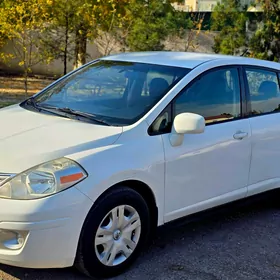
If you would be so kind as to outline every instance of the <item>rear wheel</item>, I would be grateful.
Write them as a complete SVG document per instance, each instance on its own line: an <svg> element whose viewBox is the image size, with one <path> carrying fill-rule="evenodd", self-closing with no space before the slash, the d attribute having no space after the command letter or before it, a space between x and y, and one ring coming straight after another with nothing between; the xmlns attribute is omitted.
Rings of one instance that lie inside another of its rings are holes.
<svg viewBox="0 0 280 280"><path fill-rule="evenodd" d="M148 205L140 194L129 188L123 186L113 190L100 199L92 209L89 214L86 220L83 228L77 253L76 264L79 270L92 277L99 278L110 277L118 275L127 269L139 254L142 246L146 241L150 231L150 217Z"/></svg>

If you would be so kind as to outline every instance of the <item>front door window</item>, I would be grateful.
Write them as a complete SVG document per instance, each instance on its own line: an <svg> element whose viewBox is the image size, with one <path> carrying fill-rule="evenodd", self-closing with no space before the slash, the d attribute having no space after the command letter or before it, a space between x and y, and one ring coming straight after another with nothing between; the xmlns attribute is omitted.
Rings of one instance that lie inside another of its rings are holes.
<svg viewBox="0 0 280 280"><path fill-rule="evenodd" d="M240 98L240 87L238 70L235 68L231 68L227 69L221 69L212 71L202 76L198 79L190 86L179 95L174 104L174 116L184 112L200 114L205 118L207 124L230 120L240 117L241 113Z"/></svg>

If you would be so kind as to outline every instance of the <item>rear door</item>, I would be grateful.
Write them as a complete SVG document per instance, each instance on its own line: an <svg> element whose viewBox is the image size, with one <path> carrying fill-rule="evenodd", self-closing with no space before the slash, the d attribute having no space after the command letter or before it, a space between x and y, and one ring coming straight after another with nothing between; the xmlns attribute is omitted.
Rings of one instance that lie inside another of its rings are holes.
<svg viewBox="0 0 280 280"><path fill-rule="evenodd" d="M249 102L249 118L252 134L252 156L249 180L248 195L252 195L275 187L280 187L280 170L279 166L280 154L280 101L279 76L276 70L254 67L245 67L244 72L247 88L247 94Z"/></svg>

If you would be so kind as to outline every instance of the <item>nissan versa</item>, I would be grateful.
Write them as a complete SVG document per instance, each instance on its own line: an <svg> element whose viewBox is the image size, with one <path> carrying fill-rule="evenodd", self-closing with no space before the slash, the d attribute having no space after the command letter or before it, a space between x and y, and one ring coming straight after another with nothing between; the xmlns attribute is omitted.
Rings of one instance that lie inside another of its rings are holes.
<svg viewBox="0 0 280 280"><path fill-rule="evenodd" d="M0 263L31 268L51 268L75 266L91 277L111 277L124 271L138 255L154 228L176 219L239 199L280 187L279 159L280 155L280 105L279 82L280 64L247 58L189 53L163 52L144 52L114 55L96 60L66 75L23 103L0 109Z"/></svg>

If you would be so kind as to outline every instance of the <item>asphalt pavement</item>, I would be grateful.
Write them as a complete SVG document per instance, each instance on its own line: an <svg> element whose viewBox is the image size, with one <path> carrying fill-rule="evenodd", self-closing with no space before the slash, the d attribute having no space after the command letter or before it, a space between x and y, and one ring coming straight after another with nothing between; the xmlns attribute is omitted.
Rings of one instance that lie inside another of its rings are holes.
<svg viewBox="0 0 280 280"><path fill-rule="evenodd" d="M174 279L199 280L239 280L248 279L273 280L280 279L280 201L278 207L268 201L255 203L256 204L228 212L217 214L199 221L187 224L159 229L157 236L152 245L148 247L142 255L128 272L113 280L151 280L155 279L170 280ZM67 279L71 280L78 279L87 279L73 269L41 270L23 269L0 265L0 279L47 279L58 280Z"/></svg>

